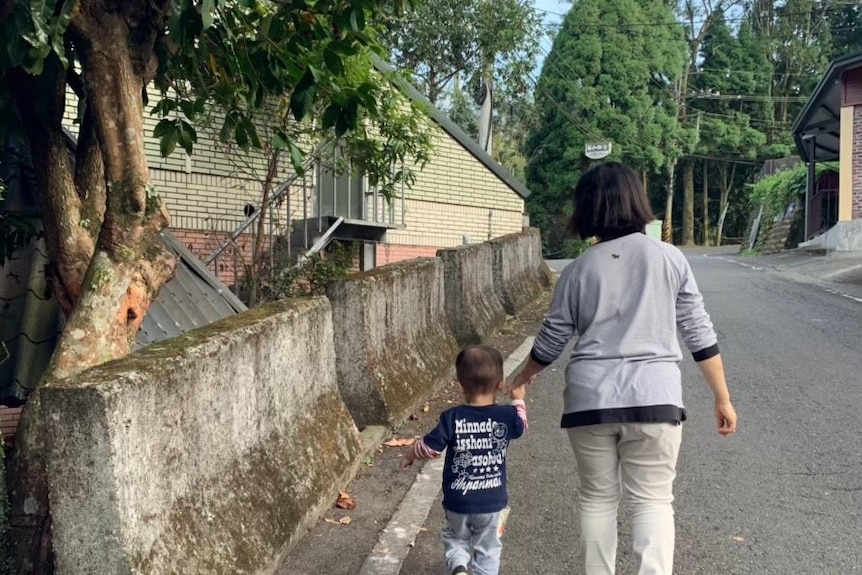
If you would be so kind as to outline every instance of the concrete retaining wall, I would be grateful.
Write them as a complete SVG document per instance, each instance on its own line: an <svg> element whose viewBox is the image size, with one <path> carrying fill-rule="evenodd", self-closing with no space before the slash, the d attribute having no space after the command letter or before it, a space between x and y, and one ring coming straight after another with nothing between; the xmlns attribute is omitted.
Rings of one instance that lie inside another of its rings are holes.
<svg viewBox="0 0 862 575"><path fill-rule="evenodd" d="M825 233L807 242L800 244L798 248L812 250L845 252L862 251L862 218L857 220L843 221L839 222Z"/></svg>
<svg viewBox="0 0 862 575"><path fill-rule="evenodd" d="M78 377L50 385L44 391L44 407L48 424L49 474L57 570L60 575L97 574L204 574L213 575L272 574L286 551L334 499L337 488L347 480L360 453L360 436L337 390L330 305L324 298L285 302L254 310L88 371Z"/></svg>
<svg viewBox="0 0 862 575"><path fill-rule="evenodd" d="M446 313L452 330L458 343L462 346L477 344L489 338L505 322L506 313L495 291L493 268L493 250L490 242L438 251L438 257L444 264L445 300Z"/></svg>
<svg viewBox="0 0 862 575"><path fill-rule="evenodd" d="M401 421L436 389L441 380L450 374L458 349L447 322L444 304L443 263L435 258L422 258L386 266L330 283L327 287L327 295L331 302L335 328L336 369L341 393L358 426L395 423Z"/></svg>
<svg viewBox="0 0 862 575"><path fill-rule="evenodd" d="M498 299L507 313L511 315L517 315L533 302L544 287L549 286L549 275L541 252L541 237L538 229L532 228L519 233L505 236L490 241L493 257L493 277L494 289Z"/></svg>

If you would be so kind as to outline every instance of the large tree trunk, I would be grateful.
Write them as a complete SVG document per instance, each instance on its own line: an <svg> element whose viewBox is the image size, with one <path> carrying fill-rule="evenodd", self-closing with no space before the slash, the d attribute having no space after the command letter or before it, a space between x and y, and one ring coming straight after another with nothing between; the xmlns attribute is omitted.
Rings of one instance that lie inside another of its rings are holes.
<svg viewBox="0 0 862 575"><path fill-rule="evenodd" d="M157 240L157 234L169 223L167 209L149 185L149 176L143 144L143 109L142 92L154 73L153 66L152 41L137 46L130 41L139 31L130 29L128 15L117 13L89 14L73 24L82 39L80 49L94 122L104 161L105 176L110 186L104 220L98 240L95 256L90 263L81 297L66 326L51 365L51 377L65 378L95 364L127 355L150 304L161 286L173 273L175 261Z"/></svg>
<svg viewBox="0 0 862 575"><path fill-rule="evenodd" d="M710 246L709 219L709 169L708 160L703 160L702 187L702 215L703 237L703 246Z"/></svg>
<svg viewBox="0 0 862 575"><path fill-rule="evenodd" d="M683 166L683 184L684 188L683 203L683 213L682 236L681 242L683 246L690 246L694 245L694 165L693 161L686 161Z"/></svg>
<svg viewBox="0 0 862 575"><path fill-rule="evenodd" d="M149 178L143 145L143 113L142 90L154 73L153 43L161 31L152 18L159 2L90 3L77 5L71 25L87 88L89 124L82 127L78 172L74 179L60 129L63 107L57 107L60 118L39 119L47 135L43 140L31 140L34 166L42 182L44 227L57 235L47 240L58 278L58 297L69 315L52 361L40 385L79 373L87 368L128 354L148 307L162 284L171 276L176 262L157 241L157 233L168 224L168 212L147 185ZM38 389L27 402L16 436L15 452L10 462L11 514L15 571L20 574L40 574L52 572L44 426ZM54 85L59 100L65 87L59 76ZM102 212L105 216L95 243L96 232ZM24 102L18 105L26 110L31 108Z"/></svg>

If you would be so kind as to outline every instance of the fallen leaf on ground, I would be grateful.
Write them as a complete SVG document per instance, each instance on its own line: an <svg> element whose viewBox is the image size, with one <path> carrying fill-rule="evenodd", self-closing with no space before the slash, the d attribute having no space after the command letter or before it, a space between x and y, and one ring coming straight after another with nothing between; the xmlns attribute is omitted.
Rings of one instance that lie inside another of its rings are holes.
<svg viewBox="0 0 862 575"><path fill-rule="evenodd" d="M352 520L351 519L349 516L345 516L340 519L339 522L341 525L345 525L345 526L350 524Z"/></svg>
<svg viewBox="0 0 862 575"><path fill-rule="evenodd" d="M356 506L356 501L348 492L344 491L340 491L339 496L336 502L336 506L340 508L344 509L353 510Z"/></svg>
<svg viewBox="0 0 862 575"><path fill-rule="evenodd" d="M415 438L394 438L382 444L388 447L400 447L409 446L414 444L416 440Z"/></svg>
<svg viewBox="0 0 862 575"><path fill-rule="evenodd" d="M337 525L340 523L336 520L331 518L324 518L324 521L329 524Z"/></svg>
<svg viewBox="0 0 862 575"><path fill-rule="evenodd" d="M737 543L742 543L745 541L743 537L739 536L734 536L733 535L732 540Z"/></svg>

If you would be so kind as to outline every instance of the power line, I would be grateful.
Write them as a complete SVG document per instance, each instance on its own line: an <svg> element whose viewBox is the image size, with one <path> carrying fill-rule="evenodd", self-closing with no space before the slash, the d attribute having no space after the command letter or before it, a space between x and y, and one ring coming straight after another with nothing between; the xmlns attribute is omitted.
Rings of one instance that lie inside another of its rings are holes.
<svg viewBox="0 0 862 575"><path fill-rule="evenodd" d="M743 118L747 118L749 124L760 129L769 129L788 130L791 124L780 122L774 119L762 118L743 113L739 113ZM737 116L707 112L696 108L684 102L677 102L677 105L687 109L693 114L703 114L718 117L738 120L742 119ZM761 96L743 97L730 94L726 101L735 101L742 102L759 100L751 100L748 98L765 98L761 101L768 101L781 102L781 98L771 98L768 96ZM655 85L662 90L666 90L671 86L660 83L655 77L650 76L649 80ZM540 42L539 48L547 60L550 51ZM569 63L563 62L573 76L577 76L577 74ZM559 68L552 63L554 70L562 76ZM642 147L648 146L642 142L635 142ZM672 99L676 100L671 93L666 94Z"/></svg>
<svg viewBox="0 0 862 575"><path fill-rule="evenodd" d="M803 103L808 101L809 97L799 96L779 96L757 95L719 94L703 94L693 93L686 96L686 99L695 100L711 100L734 101L774 102L777 103Z"/></svg>
<svg viewBox="0 0 862 575"><path fill-rule="evenodd" d="M772 72L764 70L753 70L723 69L717 68L699 68L688 73L691 75L710 74L752 74L764 77L776 78L780 76L799 77L818 77L823 73L814 71L806 72Z"/></svg>
<svg viewBox="0 0 862 575"><path fill-rule="evenodd" d="M782 122L777 120L757 117L741 112L737 115L716 113L698 109L686 104L682 104L693 114L700 114L711 117L724 118L736 120L747 119L750 124L759 124L766 127L773 127L790 128L792 122Z"/></svg>
<svg viewBox="0 0 862 575"><path fill-rule="evenodd" d="M585 22L578 22L578 26L602 28L618 28L625 29L639 27L672 26L670 27L680 26L684 27L699 26L715 20L704 19L703 20L683 21L678 20L670 21L637 22L625 23ZM806 16L817 19L822 14L827 14L841 11L845 8L862 7L857 1L844 4L838 4L834 7L819 11L810 10L806 11L786 12L774 11L775 18L783 18L801 16ZM753 15L749 14L741 17L722 18L724 23L738 23L751 22ZM565 18L568 13L562 13L535 7L536 11Z"/></svg>

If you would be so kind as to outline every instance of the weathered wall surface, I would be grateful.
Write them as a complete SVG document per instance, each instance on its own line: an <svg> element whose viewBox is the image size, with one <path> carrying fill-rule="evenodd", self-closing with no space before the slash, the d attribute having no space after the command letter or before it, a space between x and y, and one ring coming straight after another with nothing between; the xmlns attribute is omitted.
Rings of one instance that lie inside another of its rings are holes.
<svg viewBox="0 0 862 575"><path fill-rule="evenodd" d="M359 427L399 422L436 390L441 380L449 375L457 352L457 345L448 326L445 311L442 261L431 258L424 258L387 266L330 283L327 287L327 296L332 304L338 382L344 400Z"/></svg>
<svg viewBox="0 0 862 575"><path fill-rule="evenodd" d="M495 293L508 314L517 315L533 302L541 291L549 285L550 278L542 255L539 229L532 228L516 234L512 234L490 241L493 255L493 276Z"/></svg>
<svg viewBox="0 0 862 575"><path fill-rule="evenodd" d="M48 462L58 574L163 575L171 574L272 575L281 558L334 499L335 491L346 483L360 460L361 447L357 427L399 422L436 391L450 374L459 346L487 340L507 317L498 293L517 311L547 279L538 233L532 230L494 242L440 251L439 256L394 264L329 284L326 298L290 300L249 312L177 338L47 387L43 395L48 424Z"/></svg>
<svg viewBox="0 0 862 575"><path fill-rule="evenodd" d="M89 371L76 378L49 385L43 393L48 424L49 475L58 574L195 574L228 575L273 573L281 557L334 497L335 491L349 475L360 450L359 434L337 390L330 305L324 298L283 302L237 316Z"/></svg>
<svg viewBox="0 0 862 575"><path fill-rule="evenodd" d="M445 298L445 309L452 330L458 343L463 346L478 344L490 337L505 321L506 313L495 291L493 267L493 252L490 242L438 251L438 258L442 260L444 268Z"/></svg>

